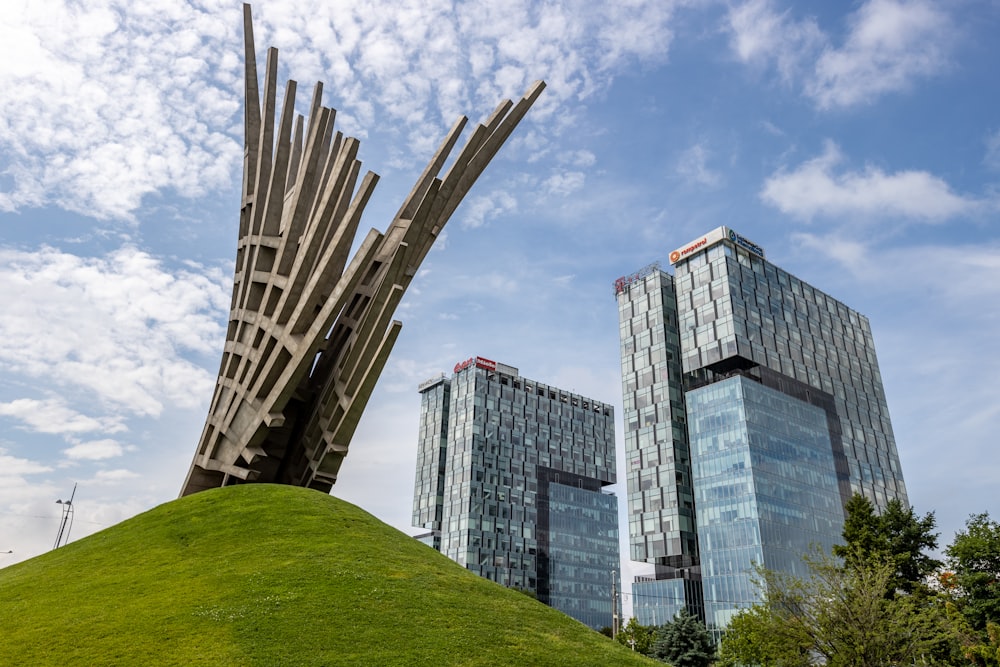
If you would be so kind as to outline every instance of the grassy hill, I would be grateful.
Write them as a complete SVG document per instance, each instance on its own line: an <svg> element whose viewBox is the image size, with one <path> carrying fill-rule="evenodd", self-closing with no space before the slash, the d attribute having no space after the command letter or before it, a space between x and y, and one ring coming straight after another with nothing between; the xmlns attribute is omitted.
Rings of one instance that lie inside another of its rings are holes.
<svg viewBox="0 0 1000 667"><path fill-rule="evenodd" d="M29 561L0 570L0 665L653 665L570 618L527 597L480 578L354 506L319 492L285 486L249 485L212 490L170 502L106 530Z"/></svg>

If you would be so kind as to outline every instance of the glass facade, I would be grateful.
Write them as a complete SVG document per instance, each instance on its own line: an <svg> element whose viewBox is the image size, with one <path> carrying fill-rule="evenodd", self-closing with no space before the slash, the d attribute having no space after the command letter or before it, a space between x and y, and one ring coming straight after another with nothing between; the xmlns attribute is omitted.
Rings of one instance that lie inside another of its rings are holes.
<svg viewBox="0 0 1000 667"><path fill-rule="evenodd" d="M849 480L842 491L845 500L855 493L866 495L880 510L893 498L908 502L868 318L742 247L726 239L675 264L675 279L684 372L705 377L749 366L763 367L833 396Z"/></svg>
<svg viewBox="0 0 1000 667"><path fill-rule="evenodd" d="M735 612L759 601L754 569L759 564L771 570L807 576L802 557L816 546L828 553L842 533L843 512L825 411L746 377L737 376L688 392L687 398L702 560L701 565L707 626L721 631Z"/></svg>
<svg viewBox="0 0 1000 667"><path fill-rule="evenodd" d="M413 508L412 525L429 529L429 533L420 540L439 550L446 463L448 414L450 399L450 384L443 375L423 383L420 387L421 401L420 422L418 438L417 468Z"/></svg>
<svg viewBox="0 0 1000 667"><path fill-rule="evenodd" d="M540 536L547 545L543 552L547 560L547 604L594 628L610 627L612 614L611 584L620 569L618 536L617 497L587 486L586 480L579 479L572 485L549 482L547 492L547 522L547 531L540 531Z"/></svg>
<svg viewBox="0 0 1000 667"><path fill-rule="evenodd" d="M657 268L634 280L629 287L618 294L621 348L630 548L631 559L673 567L691 566L697 562L697 539L685 410L681 384L680 345L677 330L677 311L672 277Z"/></svg>
<svg viewBox="0 0 1000 667"><path fill-rule="evenodd" d="M654 578L640 577L632 585L633 609L640 623L655 618L670 620L682 608L700 617L702 612L696 517L682 380L680 336L677 327L678 318L673 278L655 264L616 284L620 329L629 532L631 559L655 564Z"/></svg>
<svg viewBox="0 0 1000 667"><path fill-rule="evenodd" d="M727 227L720 227L670 253L673 276L652 265L615 281L620 330L631 559L652 563L656 571L633 582L634 610L641 622L675 613L683 606L693 613L703 612L710 627L722 629L735 610L757 600L749 579L754 562L783 572L798 572L812 543L827 549L840 539L844 503L855 493L863 494L882 510L893 497L908 502L869 324L866 317L767 261L762 248Z"/></svg>
<svg viewBox="0 0 1000 667"><path fill-rule="evenodd" d="M612 625L611 572L618 570L617 498L601 490L616 481L613 409L610 405L518 376L517 369L477 357L457 366L451 379L421 384L421 431L414 499L414 521L440 515L440 552L478 574L501 584L537 593L539 599L596 628ZM437 469L432 465L433 453L433 433L445 433ZM441 493L434 496L435 507L425 506L439 478ZM438 402L445 394L431 397L447 384L447 410Z"/></svg>
<svg viewBox="0 0 1000 667"><path fill-rule="evenodd" d="M686 609L690 613L700 618L704 618L704 610L700 607L703 597L702 582L700 578L681 577L670 579L657 579L653 577L638 576L632 586L633 613L638 623L645 626L658 626L673 621L677 614Z"/></svg>

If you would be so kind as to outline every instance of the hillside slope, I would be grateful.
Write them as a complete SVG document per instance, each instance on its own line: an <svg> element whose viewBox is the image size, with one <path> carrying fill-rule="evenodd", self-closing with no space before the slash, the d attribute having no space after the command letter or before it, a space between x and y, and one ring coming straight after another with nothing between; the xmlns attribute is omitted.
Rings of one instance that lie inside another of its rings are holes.
<svg viewBox="0 0 1000 667"><path fill-rule="evenodd" d="M116 526L29 561L0 570L0 664L47 665L645 665L652 664L570 618L523 595L480 578L354 506L319 492L286 486L248 485L207 491L167 503Z"/></svg>

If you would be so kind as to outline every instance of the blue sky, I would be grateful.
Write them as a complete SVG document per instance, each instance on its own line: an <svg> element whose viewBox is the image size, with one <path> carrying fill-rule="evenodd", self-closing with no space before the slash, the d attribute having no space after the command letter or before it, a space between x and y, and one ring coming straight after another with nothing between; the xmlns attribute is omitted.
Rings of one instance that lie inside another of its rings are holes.
<svg viewBox="0 0 1000 667"><path fill-rule="evenodd" d="M355 438L334 493L409 533L419 400L416 384L476 354L520 368L521 374L620 406L621 393L614 282L711 228L727 224L764 247L772 261L870 317L911 504L920 512L935 511L945 545L973 511L998 515L996 433L1000 428L1000 229L1000 91L994 65L1000 61L1000 3L992 0L794 3L777 0L680 2L388 2L257 2L254 9L258 56L269 44L280 48L280 79L297 79L302 112L314 81L325 81L325 104L338 109L338 128L361 139L360 160L382 177L362 224L383 229L446 130L462 112L478 122L504 97L518 98L536 78L549 87L451 220L401 305L402 334ZM0 566L50 549L58 528L59 505L77 481L75 539L176 497L190 462L207 409L224 337L238 218L242 119L241 13L238 4L218 1L7 1L0 39L11 56L0 64L0 519Z"/></svg>

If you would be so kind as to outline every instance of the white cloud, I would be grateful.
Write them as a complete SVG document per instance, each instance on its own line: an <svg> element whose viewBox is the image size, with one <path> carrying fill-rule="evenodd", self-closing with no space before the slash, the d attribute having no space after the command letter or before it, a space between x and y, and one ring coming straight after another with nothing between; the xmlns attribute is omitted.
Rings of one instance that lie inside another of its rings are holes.
<svg viewBox="0 0 1000 667"><path fill-rule="evenodd" d="M871 0L859 8L850 21L850 32L843 48L826 50L816 64L815 77L807 86L807 92L821 108L847 107L871 103L881 94L908 90L916 80L936 74L946 66L950 44L953 40L953 29L950 19L940 4L924 0Z"/></svg>
<svg viewBox="0 0 1000 667"><path fill-rule="evenodd" d="M618 66L634 57L653 61L665 59L673 33L670 27L674 6L673 2L634 2L600 3L596 12L599 16L597 24L600 45L606 49L601 64L606 68Z"/></svg>
<svg viewBox="0 0 1000 667"><path fill-rule="evenodd" d="M552 146L549 137L527 126L524 132L518 132L509 140L509 153L519 155L518 159L522 159L529 164L539 162L550 154Z"/></svg>
<svg viewBox="0 0 1000 667"><path fill-rule="evenodd" d="M705 148L700 144L695 144L681 153L677 161L676 168L677 174L687 182L708 187L715 187L719 185L722 179L719 173L710 169L707 164L708 154Z"/></svg>
<svg viewBox="0 0 1000 667"><path fill-rule="evenodd" d="M46 247L36 252L0 248L0 291L7 296L4 317L0 319L0 369L54 382L63 387L90 393L90 400L114 405L118 411L142 415L159 415L165 403L188 407L201 404L210 394L214 378L203 368L184 357L188 353L217 355L223 338L223 324L228 307L227 282L220 270L195 267L181 270L168 270L160 260L129 245L102 257L81 257ZM38 405L15 401L19 416L28 414ZM66 422L79 425L75 430L95 430L79 418ZM117 424L100 422L107 431ZM59 407L52 402L46 404L51 411Z"/></svg>
<svg viewBox="0 0 1000 667"><path fill-rule="evenodd" d="M0 190L0 211L54 205L96 218L130 220L146 196L169 189L193 198L231 183L239 168L242 138L242 19L238 4L185 0L136 4L122 0L96 0L92 2L11 0L5 3L0 42L18 56L0 61L0 162L6 165ZM326 103L339 108L338 125L347 132L362 137L376 125L387 125L407 142L391 163L419 162L459 114L484 117L502 97L519 97L533 79L545 78L550 86L531 116L559 118L574 112L573 104L607 87L617 72L636 62L659 62L666 58L674 3L660 0L582 6L574 1L537 4L525 1L499 4L480 0L472 2L262 3L255 7L255 39L260 60L270 44L281 48L281 79L291 75L308 90L317 79L327 82ZM300 92L299 108L308 103Z"/></svg>
<svg viewBox="0 0 1000 667"><path fill-rule="evenodd" d="M235 62L218 42L233 39L238 21L220 22L204 10L186 4L150 11L112 0L81 4L61 1L39 2L13 0L4 4L4 20L0 26L0 41L19 54L0 63L0 87L6 92L0 99L0 150L13 186L0 193L0 211L51 204L98 218L129 218L145 195L166 187L194 197L232 181L241 148L226 132L239 108Z"/></svg>
<svg viewBox="0 0 1000 667"><path fill-rule="evenodd" d="M974 212L982 206L981 202L954 193L945 181L924 171L902 171L887 173L875 166L868 166L862 171L836 170L844 157L834 142L827 142L822 154L790 171L778 171L765 182L761 195L762 200L789 215L807 220L817 216L853 216L868 219L883 216L899 217L926 222L940 222L956 216Z"/></svg>
<svg viewBox="0 0 1000 667"><path fill-rule="evenodd" d="M956 40L955 28L943 5L926 0L868 0L849 16L846 35L840 47L811 17L795 19L790 10L778 11L773 0L750 0L729 9L726 26L731 36L730 46L740 61L760 67L773 65L785 83L800 83L805 94L821 109L847 108L873 103L879 95L909 90L916 81L937 74L947 66L950 49Z"/></svg>
<svg viewBox="0 0 1000 667"><path fill-rule="evenodd" d="M111 470L98 470L90 483L97 485L109 485L116 484L139 477L137 473L124 469L115 469Z"/></svg>
<svg viewBox="0 0 1000 667"><path fill-rule="evenodd" d="M799 233L792 236L802 245L826 255L844 266L857 272L865 272L871 264L867 244L858 240L835 235L819 236L812 234Z"/></svg>
<svg viewBox="0 0 1000 667"><path fill-rule="evenodd" d="M824 42L825 37L813 19L796 21L790 16L790 11L778 12L772 0L751 0L742 4L731 7L727 17L727 28L731 35L731 47L739 60L761 67L773 62L783 80L787 82L800 75L806 59L811 58Z"/></svg>
<svg viewBox="0 0 1000 667"><path fill-rule="evenodd" d="M23 476L49 472L53 469L46 465L30 460L9 455L5 449L0 448L0 502L6 502L21 497L16 493L6 493L17 484L23 483Z"/></svg>
<svg viewBox="0 0 1000 667"><path fill-rule="evenodd" d="M586 177L583 172L575 171L568 171L564 172L555 173L545 180L543 184L544 189L549 195L556 196L566 196L583 188Z"/></svg>
<svg viewBox="0 0 1000 667"><path fill-rule="evenodd" d="M800 244L835 260L863 282L879 286L880 291L888 293L907 292L924 305L911 311L919 318L928 308L938 313L949 311L963 311L963 319L995 319L995 312L981 307L985 303L992 303L1000 299L1000 246L996 242L981 244L925 245L873 244L837 232L828 234L796 233L793 238ZM947 267L948 280L941 280L941 272L927 269L934 266ZM976 333L990 335L991 327L976 326ZM945 317L941 321L949 327L954 327Z"/></svg>
<svg viewBox="0 0 1000 667"><path fill-rule="evenodd" d="M588 167L596 164L597 158L591 151L585 150L578 150L574 151L567 151L559 155L557 159L562 164L568 164L577 167Z"/></svg>
<svg viewBox="0 0 1000 667"><path fill-rule="evenodd" d="M12 417L20 421L31 431L49 434L72 434L99 431L110 433L122 431L125 427L120 418L114 417L93 418L79 413L67 406L61 399L50 398L45 400L27 399L19 399L6 403L0 403L0 416Z"/></svg>
<svg viewBox="0 0 1000 667"><path fill-rule="evenodd" d="M123 455L124 449L120 443L111 439L104 439L100 440L78 443L63 451L69 459L76 460L102 460L117 457Z"/></svg>
<svg viewBox="0 0 1000 667"><path fill-rule="evenodd" d="M14 553L7 555L0 554L0 567L7 566L51 548L58 524L59 512L56 504L57 490L40 476L52 472L53 468L40 462L13 455L0 446L0 551L11 549Z"/></svg>
<svg viewBox="0 0 1000 667"><path fill-rule="evenodd" d="M462 214L460 218L462 227L468 229L473 229L481 227L486 224L489 220L504 214L517 210L517 200L507 192L499 190L488 194L469 197L467 202L463 204L461 210Z"/></svg>

